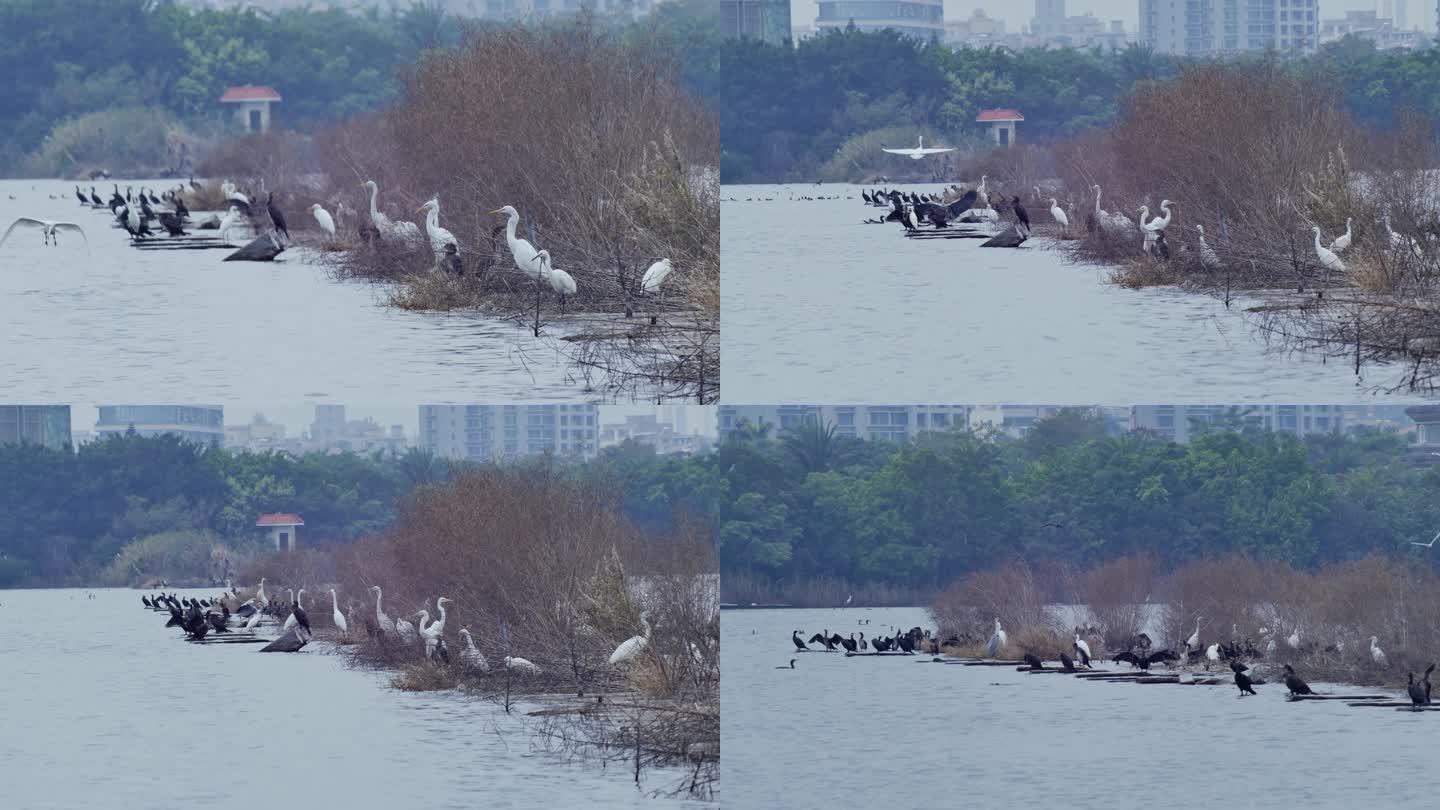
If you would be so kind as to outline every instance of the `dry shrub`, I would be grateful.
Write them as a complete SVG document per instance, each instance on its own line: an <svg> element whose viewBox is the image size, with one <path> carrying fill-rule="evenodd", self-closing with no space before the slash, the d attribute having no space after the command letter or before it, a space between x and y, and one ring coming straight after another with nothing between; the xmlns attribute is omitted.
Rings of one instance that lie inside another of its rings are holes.
<svg viewBox="0 0 1440 810"><path fill-rule="evenodd" d="M1161 645L1179 651L1194 631L1197 617L1200 621L1200 633L1203 644L1243 639L1246 633L1239 628L1257 628L1271 623L1274 617L1266 609L1276 599L1277 589L1286 588L1293 572L1279 564L1257 561L1244 555L1219 559L1195 561L1173 572L1161 587L1166 606L1161 623Z"/></svg>
<svg viewBox="0 0 1440 810"><path fill-rule="evenodd" d="M1148 287L1177 285L1186 280L1183 268L1174 263L1159 260L1143 255L1121 260L1119 265L1109 273L1109 282L1130 289L1140 289Z"/></svg>
<svg viewBox="0 0 1440 810"><path fill-rule="evenodd" d="M1049 610L1046 586L1024 562L1012 562L990 571L971 573L950 586L930 605L929 612L942 639L954 634L970 633L988 639L993 629L993 622L997 617L1010 636L1025 628L1060 630Z"/></svg>
<svg viewBox="0 0 1440 810"><path fill-rule="evenodd" d="M422 692L450 690L459 684L458 676L460 670L437 666L425 661L415 661L403 665L400 671L393 676L390 681L392 687L405 691Z"/></svg>
<svg viewBox="0 0 1440 810"><path fill-rule="evenodd" d="M1156 559L1150 555L1139 555L1109 560L1082 575L1079 602L1087 607L1092 622L1103 635L1105 646L1117 649L1128 648L1130 639L1145 629L1149 615L1148 601L1156 583Z"/></svg>
<svg viewBox="0 0 1440 810"><path fill-rule="evenodd" d="M282 597L284 588L316 587L321 583L332 583L336 581L336 565L331 553L322 549L301 548L295 551L283 551L271 552L258 556L243 563L240 569L240 577L244 582L257 583L266 578L267 595L273 600Z"/></svg>

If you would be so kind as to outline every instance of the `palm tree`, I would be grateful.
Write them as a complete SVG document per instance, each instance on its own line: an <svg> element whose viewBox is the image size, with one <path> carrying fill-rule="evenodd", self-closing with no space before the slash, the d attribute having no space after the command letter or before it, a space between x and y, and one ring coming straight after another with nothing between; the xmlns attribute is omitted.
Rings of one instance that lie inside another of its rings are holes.
<svg viewBox="0 0 1440 810"><path fill-rule="evenodd" d="M806 474L825 471L838 461L839 444L835 437L836 429L834 424L828 423L823 426L816 421L808 420L801 425L787 429L780 437L783 446L798 463Z"/></svg>

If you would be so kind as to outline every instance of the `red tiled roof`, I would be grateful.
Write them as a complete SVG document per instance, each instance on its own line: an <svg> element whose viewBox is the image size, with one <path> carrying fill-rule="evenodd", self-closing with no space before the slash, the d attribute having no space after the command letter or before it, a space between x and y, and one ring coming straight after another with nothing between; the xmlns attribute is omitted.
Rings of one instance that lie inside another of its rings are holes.
<svg viewBox="0 0 1440 810"><path fill-rule="evenodd" d="M260 515L255 525L258 526L292 526L305 525L303 519L298 515L291 513L269 513Z"/></svg>
<svg viewBox="0 0 1440 810"><path fill-rule="evenodd" d="M282 101L281 95L275 90L267 86L256 86L246 85L227 88L221 98L221 102L268 101Z"/></svg>
<svg viewBox="0 0 1440 810"><path fill-rule="evenodd" d="M977 117L976 122L1007 121L1024 121L1023 115L1018 110L1006 108L997 108L995 109L982 110Z"/></svg>

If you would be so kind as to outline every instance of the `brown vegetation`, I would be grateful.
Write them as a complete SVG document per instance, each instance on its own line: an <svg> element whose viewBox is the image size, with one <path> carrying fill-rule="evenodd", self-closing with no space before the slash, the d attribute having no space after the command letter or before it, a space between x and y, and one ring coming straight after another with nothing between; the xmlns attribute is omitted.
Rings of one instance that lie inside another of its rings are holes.
<svg viewBox="0 0 1440 810"><path fill-rule="evenodd" d="M252 189L272 189L292 226L314 229L308 206L318 201L336 218L341 241L352 249L326 255L336 277L398 284L389 301L400 308L435 311L482 309L552 339L577 368L587 387L611 393L714 402L719 394L719 267L718 124L713 114L679 86L675 56L654 46L618 45L583 18L548 28L477 29L461 51L429 54L414 70L400 99L391 109L346 123L311 139L276 134L246 138L217 151L203 168ZM440 226L455 234L466 277L435 279L436 258L427 244L362 240L370 221L366 179L379 183L379 208L393 220L425 224L418 207L432 197L440 202ZM573 276L578 291L563 302L565 321L560 330L544 328L561 317L561 300L548 285L514 267L503 231L506 219L491 213L507 204L521 212L518 235L552 254L552 266ZM641 293L640 276L654 261L670 257L675 268L658 295Z"/></svg>
<svg viewBox="0 0 1440 810"><path fill-rule="evenodd" d="M1245 660L1265 672L1289 663L1308 680L1392 686L1404 685L1407 672L1420 672L1440 657L1440 577L1429 567L1389 557L1374 557L1311 571L1295 570L1281 563L1236 556L1194 561L1163 575L1149 556L1116 559L1080 575L1078 594L1107 651L1126 650L1133 635L1143 630L1152 636L1155 649L1183 650L1199 619L1201 646L1231 642L1254 647L1258 654ZM992 617L998 614L1010 637L1007 649L1017 658L1026 651L1051 659L1070 649L1070 638L1045 594L1058 584L1014 562L993 571L973 573L953 584L929 609L942 637L968 631L971 638L989 638ZM984 641L951 650L953 654L984 656ZM1371 635L1388 658L1389 666L1377 665L1370 651ZM1096 659L1106 654L1095 638L1087 638ZM1299 647L1289 645L1290 634L1298 633Z"/></svg>

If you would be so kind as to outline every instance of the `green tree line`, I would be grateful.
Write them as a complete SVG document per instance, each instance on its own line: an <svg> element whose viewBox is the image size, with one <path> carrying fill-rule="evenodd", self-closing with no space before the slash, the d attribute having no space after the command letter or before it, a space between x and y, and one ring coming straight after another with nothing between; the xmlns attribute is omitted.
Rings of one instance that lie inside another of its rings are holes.
<svg viewBox="0 0 1440 810"><path fill-rule="evenodd" d="M264 538L254 524L260 513L291 512L303 516L302 546L322 547L380 533L394 523L400 501L420 486L446 480L461 466L416 449L400 454L313 453L298 457L273 452L255 453L203 447L169 436L145 437L131 432L84 444L74 452L32 445L0 445L0 586L30 584L83 584L98 581L115 560L136 558L142 567L164 557L203 561L210 547L218 545L241 552L259 550ZM525 459L517 464L560 464L565 475L594 477L614 488L625 513L639 524L659 532L672 530L679 519L714 522L724 487L711 461L657 455L652 447L633 442L603 451L599 459L588 462Z"/></svg>
<svg viewBox="0 0 1440 810"><path fill-rule="evenodd" d="M782 583L821 578L913 588L941 587L957 576L1010 559L1044 560L1084 567L1129 554L1151 553L1165 566L1236 552L1304 567L1408 548L1411 540L1428 540L1440 526L1440 470L1419 470L1405 461L1406 437L1377 431L1300 437L1239 426L1214 428L1182 445L1143 431L1108 436L1103 422L1069 410L1040 423L1021 440L961 431L923 434L905 444L857 440L816 425L774 436L750 428L723 444L714 459L727 474L719 530L722 579L736 575Z"/></svg>
<svg viewBox="0 0 1440 810"><path fill-rule="evenodd" d="M193 128L225 132L226 113L217 101L227 86L246 84L274 86L284 98L275 111L278 125L297 129L345 119L381 107L397 96L407 68L426 50L458 45L467 29L483 22L450 16L436 3L419 0L358 10L298 8L269 12L244 7L198 8L167 0L0 0L0 123L0 174L16 171L57 129L66 143L96 139L95 131L109 124L111 149L126 133L114 129L139 129L138 121L181 122ZM659 43L674 50L685 60L682 73L702 95L714 95L719 65L718 17L711 5L697 0L680 0L637 22L614 23L615 33L638 45ZM75 122L104 111L131 110L131 115L96 120L77 134Z"/></svg>
<svg viewBox="0 0 1440 810"><path fill-rule="evenodd" d="M1066 138L1109 124L1137 83L1166 80L1178 74L1185 61L1133 44L1123 49L1057 49L955 48L908 38L891 31L832 31L800 42L797 47L770 45L751 40L727 40L721 57L725 79L719 98L722 126L722 180L729 183L815 181L848 143L864 141L868 133L889 136L896 145L912 145L916 132L944 138L947 144L982 143L974 119L981 108L1016 107L1025 117L1020 136L1031 143ZM1377 50L1372 43L1353 36L1326 45L1311 57L1284 57L1288 69L1327 76L1358 120L1382 128L1391 125L1398 105L1409 105L1440 123L1440 50ZM1279 58L1272 54L1246 58Z"/></svg>

